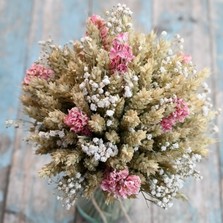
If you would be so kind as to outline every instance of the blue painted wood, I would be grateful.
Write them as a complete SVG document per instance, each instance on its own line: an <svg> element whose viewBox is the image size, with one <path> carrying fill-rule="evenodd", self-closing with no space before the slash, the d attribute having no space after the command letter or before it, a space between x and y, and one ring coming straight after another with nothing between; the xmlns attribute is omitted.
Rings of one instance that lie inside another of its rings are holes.
<svg viewBox="0 0 223 223"><path fill-rule="evenodd" d="M145 32L146 33L150 32L153 28L154 28L152 23L153 21L153 1L151 0L145 1L147 0L140 0L139 3L139 12L134 16L134 14L133 13L134 19L136 19L138 26L140 26L141 31ZM134 7L132 10L134 11Z"/></svg>
<svg viewBox="0 0 223 223"><path fill-rule="evenodd" d="M223 56L223 44L222 40L223 36L223 31L222 27L223 21L223 17L222 13L223 7L223 2L219 0L217 0L213 2L211 1L209 2L211 13L211 17L213 21L212 39L213 55L214 55L213 62L213 68L215 76L215 79L213 80L213 84L215 88L215 100L217 107L222 108L223 94L223 62L222 64ZM217 136L219 140L218 146L219 164L219 171L220 179L219 183L220 189L220 194L219 198L221 203L222 210L221 208L221 218L223 223L223 139L223 115L221 114L218 119L219 134Z"/></svg>
<svg viewBox="0 0 223 223"><path fill-rule="evenodd" d="M14 129L5 129L5 119L15 119L17 116L17 110L19 102L20 84L24 71L24 64L28 42L27 41L30 25L30 20L32 13L33 2L30 0L24 0L22 5L20 0L2 0L0 3L0 13L1 15L0 24L0 92L1 97L0 104L0 175L0 223L3 216L2 213L4 206L9 169L12 157L14 136Z"/></svg>
<svg viewBox="0 0 223 223"><path fill-rule="evenodd" d="M49 162L48 157L38 156L34 155L32 149L24 143L20 141L27 133L21 130L16 130L16 138L13 144L15 148L12 165L5 211L4 221L5 223L16 222L36 223L43 222L51 223L62 222L66 223L74 221L74 210L66 211L56 199L56 195L54 193L54 188L48 186L46 182L40 179L37 172L45 163ZM20 76L20 82L24 72L24 67L28 67L39 57L39 47L37 43L39 40L51 38L58 44L63 44L70 41L72 39L80 38L84 33L84 26L88 11L88 1L74 0L46 0L34 0L34 7L31 15L29 15L31 22L30 32L25 34L28 40L25 44L26 48L24 49L25 61L22 61L23 69ZM19 118L23 118L22 108L17 105L15 107L19 109ZM20 8L16 8L13 10L21 10L21 17L24 12ZM25 15L23 19L27 19ZM15 63L15 70L17 66ZM15 188L15 182L16 184L16 191ZM19 95L17 95L17 100Z"/></svg>

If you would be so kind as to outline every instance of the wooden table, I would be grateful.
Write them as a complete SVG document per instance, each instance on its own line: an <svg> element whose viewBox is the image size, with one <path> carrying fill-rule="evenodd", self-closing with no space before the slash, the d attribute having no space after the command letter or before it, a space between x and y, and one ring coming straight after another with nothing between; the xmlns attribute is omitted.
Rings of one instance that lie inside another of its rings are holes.
<svg viewBox="0 0 223 223"><path fill-rule="evenodd" d="M50 37L57 43L63 44L72 39L80 38L84 33L84 27L87 16L93 13L102 14L104 10L116 4L116 0L107 1L99 0L0 0L0 223L69 223L74 222L74 209L68 212L63 209L52 193L52 188L48 187L46 182L38 178L37 171L47 161L47 157L35 156L32 148L24 143L21 139L27 134L22 129L5 129L4 124L5 119L14 119L22 117L22 109L19 102L20 86L25 70L38 56L39 50L38 41ZM215 106L222 106L223 90L223 0L124 0L120 3L126 3L134 12L134 20L138 30L148 32L153 28L159 32L166 29L170 37L175 33L181 34L185 39L186 52L192 56L199 69L206 66L211 69L212 75L209 81L212 89ZM199 166L204 178L201 182L188 182L184 189L189 198L189 202L175 201L174 207L166 211L152 205L148 208L142 198L136 201L134 216L134 223L223 223L223 173L222 128L223 124L221 116L217 121L221 132L216 136L220 142L211 148L209 158ZM75 219L78 223L82 220Z"/></svg>

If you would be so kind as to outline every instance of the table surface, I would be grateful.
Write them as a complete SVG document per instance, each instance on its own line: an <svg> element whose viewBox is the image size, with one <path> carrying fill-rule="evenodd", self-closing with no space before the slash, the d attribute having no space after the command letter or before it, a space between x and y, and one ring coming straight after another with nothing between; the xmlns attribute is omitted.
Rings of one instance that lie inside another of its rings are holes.
<svg viewBox="0 0 223 223"><path fill-rule="evenodd" d="M19 96L21 92L20 84L23 78L26 68L38 58L39 50L38 41L51 37L56 43L63 44L70 40L79 38L83 35L86 18L93 13L102 15L105 10L119 2L115 0L108 1L96 0L0 0L0 122L0 223L61 223L82 222L79 218L75 218L75 210L67 211L62 208L52 192L52 188L48 187L46 182L40 179L37 175L38 171L48 158L34 155L33 149L22 141L26 134L25 130L17 129L6 129L3 122L8 119L17 119L23 117ZM126 3L134 12L135 25L139 31L149 32L152 28L159 32L166 29L170 37L177 33L184 37L186 52L191 55L198 68L209 67L212 74L209 82L211 86L214 103L218 107L222 106L223 85L223 0L120 0L121 3ZM189 198L189 202L175 201L173 207L166 211L153 205L147 207L143 199L137 199L132 214L133 222L142 223L223 223L223 173L222 116L219 116L217 123L220 130L216 137L219 142L210 148L210 155L199 167L204 178L201 182L189 181L185 186L184 191Z"/></svg>

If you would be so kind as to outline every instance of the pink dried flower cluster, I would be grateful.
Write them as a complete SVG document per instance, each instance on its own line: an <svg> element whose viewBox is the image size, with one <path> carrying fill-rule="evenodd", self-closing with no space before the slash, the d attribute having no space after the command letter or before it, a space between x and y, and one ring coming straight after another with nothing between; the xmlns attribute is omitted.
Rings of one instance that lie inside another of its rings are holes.
<svg viewBox="0 0 223 223"><path fill-rule="evenodd" d="M54 74L53 70L50 69L43 66L39 64L34 64L26 71L26 75L23 82L25 83L23 84L29 84L32 78L32 77L36 77L47 80L53 76Z"/></svg>
<svg viewBox="0 0 223 223"><path fill-rule="evenodd" d="M115 170L111 172L107 172L101 184L101 188L104 192L105 191L112 193L116 198L127 198L132 195L136 195L139 193L141 182L140 177L135 175L129 175L129 173L128 169L124 169L126 170L117 171Z"/></svg>
<svg viewBox="0 0 223 223"><path fill-rule="evenodd" d="M83 135L90 135L91 133L87 126L88 122L88 116L82 112L79 108L75 107L68 111L68 115L65 116L64 121L65 124L70 127L71 131L76 132L74 133L79 133Z"/></svg>
<svg viewBox="0 0 223 223"><path fill-rule="evenodd" d="M187 64L191 62L192 58L191 56L186 54L182 54L183 59L183 63Z"/></svg>
<svg viewBox="0 0 223 223"><path fill-rule="evenodd" d="M189 109L186 103L183 99L177 98L174 101L174 103L176 103L175 111L171 113L168 117L163 118L161 122L161 125L164 131L168 131L173 129L171 128L178 122L184 122L185 118L189 115Z"/></svg>
<svg viewBox="0 0 223 223"><path fill-rule="evenodd" d="M100 33L100 36L104 47L106 47L107 40L108 28L107 29L106 24L104 20L98 15L94 15L89 18L92 23L97 27Z"/></svg>
<svg viewBox="0 0 223 223"><path fill-rule="evenodd" d="M132 51L131 47L129 46L127 42L128 40L128 33L121 33L113 40L112 47L110 51L110 66L113 71L117 71L122 73L127 71L128 69L128 63L131 62L134 57Z"/></svg>

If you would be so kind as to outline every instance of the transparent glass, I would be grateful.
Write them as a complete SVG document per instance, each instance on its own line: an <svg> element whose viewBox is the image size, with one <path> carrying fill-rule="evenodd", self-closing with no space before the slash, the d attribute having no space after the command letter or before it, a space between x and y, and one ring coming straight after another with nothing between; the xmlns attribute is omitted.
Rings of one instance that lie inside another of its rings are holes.
<svg viewBox="0 0 223 223"><path fill-rule="evenodd" d="M132 202L132 201L128 199L122 200L118 200L111 204L106 205L105 201L105 197L102 191L101 190L97 190L94 196L91 200L80 198L77 202L76 206L77 210L82 218L83 218L89 223L116 223L121 221L122 222L131 222L128 213L130 209Z"/></svg>

